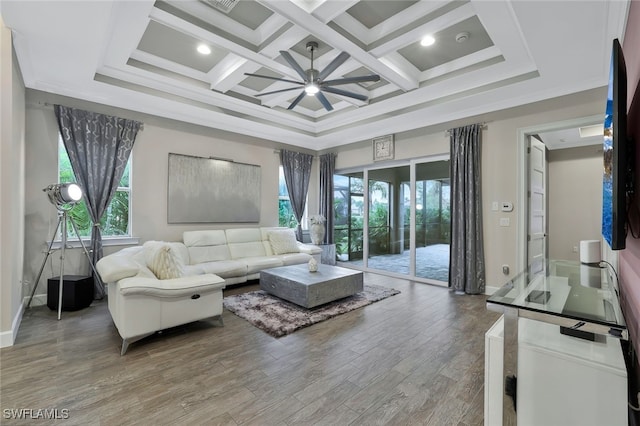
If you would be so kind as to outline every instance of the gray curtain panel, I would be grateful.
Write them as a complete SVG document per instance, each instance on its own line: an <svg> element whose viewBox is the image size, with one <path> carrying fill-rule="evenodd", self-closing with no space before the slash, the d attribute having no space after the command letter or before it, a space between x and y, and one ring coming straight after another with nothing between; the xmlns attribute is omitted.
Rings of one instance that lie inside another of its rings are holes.
<svg viewBox="0 0 640 426"><path fill-rule="evenodd" d="M280 159L291 204L298 223L296 230L296 236L299 241L302 241L302 233L301 220L304 213L313 157L313 155L284 150L280 150Z"/></svg>
<svg viewBox="0 0 640 426"><path fill-rule="evenodd" d="M334 194L333 177L335 170L335 163L336 153L328 153L320 156L320 214L326 218L326 230L323 243L328 244L333 244L333 238L334 212L333 206L334 202Z"/></svg>
<svg viewBox="0 0 640 426"><path fill-rule="evenodd" d="M81 187L91 219L94 224L91 235L90 252L94 265L103 256L102 241L99 223L117 188L124 171L137 134L141 126L139 122L58 105L54 108L62 138L70 160L77 182ZM94 298L101 299L105 294L104 286L99 277L94 275Z"/></svg>
<svg viewBox="0 0 640 426"><path fill-rule="evenodd" d="M471 125L450 130L451 182L451 232L449 286L457 292L463 292L469 294L482 294L485 290L485 263L484 259L481 193L481 124Z"/></svg>

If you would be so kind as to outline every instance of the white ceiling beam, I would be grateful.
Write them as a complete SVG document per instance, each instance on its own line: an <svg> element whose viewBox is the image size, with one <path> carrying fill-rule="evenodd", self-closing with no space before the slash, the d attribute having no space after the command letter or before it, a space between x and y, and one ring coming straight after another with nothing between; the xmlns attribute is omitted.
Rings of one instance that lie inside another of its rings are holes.
<svg viewBox="0 0 640 426"><path fill-rule="evenodd" d="M298 77L297 73L290 68L251 50L236 44L218 35L212 33L163 11L158 9L154 9L151 14L151 18L156 21L193 37L210 43L231 52L233 52L240 56L293 78Z"/></svg>
<svg viewBox="0 0 640 426"><path fill-rule="evenodd" d="M219 91L224 93L230 90L247 77L243 73L253 73L259 69L259 65L233 53L229 53L215 66L208 72L208 78L211 85L211 89Z"/></svg>
<svg viewBox="0 0 640 426"><path fill-rule="evenodd" d="M260 45L264 42L283 26L287 24L286 19L274 13L263 22L255 31L257 41L256 45Z"/></svg>
<svg viewBox="0 0 640 426"><path fill-rule="evenodd" d="M325 24L333 20L337 17L343 15L350 8L359 2L359 0L326 0L312 11L312 15L314 16Z"/></svg>
<svg viewBox="0 0 640 426"><path fill-rule="evenodd" d="M409 78L414 79L417 81L421 81L420 78L420 72L414 65L401 55L396 52L391 52L379 60L391 65L400 72L404 74Z"/></svg>
<svg viewBox="0 0 640 426"><path fill-rule="evenodd" d="M366 67L379 74L386 80L396 85L406 91L414 89L418 86L417 81L411 80L393 70L363 50L357 45L329 27L313 16L309 16L307 12L294 4L294 3L276 0L257 0L262 4L318 37L337 49L344 51L349 52L354 59L360 62Z"/></svg>
<svg viewBox="0 0 640 426"><path fill-rule="evenodd" d="M430 0L428 1L420 1L390 17L368 30L368 38L374 41L386 36L396 31L409 25L415 21L425 16L450 3L450 0Z"/></svg>
<svg viewBox="0 0 640 426"><path fill-rule="evenodd" d="M495 45L484 49L446 63L424 71L420 75L420 81L425 81L471 66L487 60L501 56L501 51Z"/></svg>
<svg viewBox="0 0 640 426"><path fill-rule="evenodd" d="M469 3L457 8L445 15L439 17L420 26L406 32L401 35L390 40L370 50L371 54L377 57L381 57L398 50L421 39L426 34L431 34L436 33L450 27L455 24L476 15L477 14L472 4Z"/></svg>
<svg viewBox="0 0 640 426"><path fill-rule="evenodd" d="M259 33L249 28L230 18L223 13L217 12L210 7L198 1L172 1L170 4L192 16L197 17L203 21L208 23L226 32L249 42L254 45L257 45L261 42Z"/></svg>
<svg viewBox="0 0 640 426"><path fill-rule="evenodd" d="M196 79L204 82L208 82L207 73L202 72L194 69L157 56L140 50L136 50L132 52L130 58L153 66L162 69L194 79Z"/></svg>
<svg viewBox="0 0 640 426"><path fill-rule="evenodd" d="M138 45L149 23L149 15L153 7L153 1L141 2L119 2L114 4L109 24L109 35L108 42L104 49L101 65L106 64L114 66L117 64L125 64L132 53L136 51Z"/></svg>

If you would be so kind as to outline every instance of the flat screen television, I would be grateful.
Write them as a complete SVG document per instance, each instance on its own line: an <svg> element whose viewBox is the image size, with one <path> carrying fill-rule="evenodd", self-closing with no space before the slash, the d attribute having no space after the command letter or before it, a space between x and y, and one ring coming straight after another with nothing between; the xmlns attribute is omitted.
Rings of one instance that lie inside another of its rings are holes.
<svg viewBox="0 0 640 426"><path fill-rule="evenodd" d="M602 234L612 250L625 249L627 208L627 190L630 182L629 167L630 163L629 144L627 133L627 84L626 67L622 49L618 39L613 39L608 92L604 125L603 156L604 160Z"/></svg>

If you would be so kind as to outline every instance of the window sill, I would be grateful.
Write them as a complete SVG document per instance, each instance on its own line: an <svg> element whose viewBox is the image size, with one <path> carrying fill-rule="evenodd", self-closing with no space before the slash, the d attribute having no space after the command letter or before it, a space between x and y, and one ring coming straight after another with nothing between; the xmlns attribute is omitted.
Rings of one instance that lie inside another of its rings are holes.
<svg viewBox="0 0 640 426"><path fill-rule="evenodd" d="M102 243L103 247L114 246L139 245L139 237L104 237ZM67 240L66 248L81 248L82 246L80 242L77 238L73 238ZM57 250L61 248L62 244L61 240L58 239L53 242L52 249ZM90 243L90 238L82 238L82 242L87 249ZM47 241L47 247L51 242L52 241Z"/></svg>

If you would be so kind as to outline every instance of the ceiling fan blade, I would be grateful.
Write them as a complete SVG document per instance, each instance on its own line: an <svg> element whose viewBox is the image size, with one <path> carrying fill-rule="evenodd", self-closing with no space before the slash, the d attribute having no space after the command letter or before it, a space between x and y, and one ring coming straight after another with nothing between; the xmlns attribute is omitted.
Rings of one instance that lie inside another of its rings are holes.
<svg viewBox="0 0 640 426"><path fill-rule="evenodd" d="M339 89L331 87L324 87L324 86L320 89L323 91L331 93L348 97L356 99L363 101L366 101L368 98L365 96L352 92L346 91Z"/></svg>
<svg viewBox="0 0 640 426"><path fill-rule="evenodd" d="M317 98L322 104L327 111L330 111L334 109L328 100L321 91L315 94L315 95Z"/></svg>
<svg viewBox="0 0 640 426"><path fill-rule="evenodd" d="M305 83L303 82L302 82L281 78L268 76L264 75L249 73L244 73L244 75L274 80L279 81L287 82L301 85Z"/></svg>
<svg viewBox="0 0 640 426"><path fill-rule="evenodd" d="M287 51L280 51L281 56L285 59L294 70L299 74L301 78L305 81L307 80L307 75L305 71L304 70Z"/></svg>
<svg viewBox="0 0 640 426"><path fill-rule="evenodd" d="M339 79L323 81L322 84L324 86L331 86L363 82L376 82L380 80L380 75L369 75L367 76L363 76L347 77Z"/></svg>
<svg viewBox="0 0 640 426"><path fill-rule="evenodd" d="M337 68L345 62L350 56L347 52L342 52L330 63L319 73L318 78L321 81L326 77L332 73Z"/></svg>
<svg viewBox="0 0 640 426"><path fill-rule="evenodd" d="M301 88L297 87L292 87L294 88L290 88L272 91L269 92L261 93L255 95L256 97L261 96L265 96L267 95L279 93L294 90L298 90Z"/></svg>
<svg viewBox="0 0 640 426"><path fill-rule="evenodd" d="M287 109L290 110L294 108L306 95L306 92L303 90L294 100L289 106Z"/></svg>

